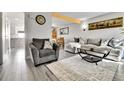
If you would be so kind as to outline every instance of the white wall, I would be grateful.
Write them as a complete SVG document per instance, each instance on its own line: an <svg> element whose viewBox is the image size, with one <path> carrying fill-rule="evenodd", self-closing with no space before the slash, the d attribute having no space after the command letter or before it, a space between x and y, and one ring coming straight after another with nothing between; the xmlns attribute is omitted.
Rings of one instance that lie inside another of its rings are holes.
<svg viewBox="0 0 124 93"><path fill-rule="evenodd" d="M13 38L17 37L16 28L15 30L16 25L12 23L11 22L10 29L10 34L11 38Z"/></svg>
<svg viewBox="0 0 124 93"><path fill-rule="evenodd" d="M26 41L25 39L26 45L26 58L29 57L29 43L31 43L33 37L34 38L51 38L51 31L52 21L52 17L50 12L33 12L31 13L25 13L25 37ZM43 15L46 19L46 23L44 25L40 25L36 23L35 18L37 15Z"/></svg>
<svg viewBox="0 0 124 93"><path fill-rule="evenodd" d="M3 46L2 41L2 13L0 13L0 66L3 62L3 50L2 52L3 47L2 44Z"/></svg>
<svg viewBox="0 0 124 93"><path fill-rule="evenodd" d="M2 39L3 43L3 59L4 61L6 57L9 53L10 49L10 20L8 20L6 13L2 13L2 37L3 41Z"/></svg>
<svg viewBox="0 0 124 93"><path fill-rule="evenodd" d="M29 30L31 30L27 33L31 36L29 37L30 39L35 38L50 38L51 34L50 36L51 31L52 19L51 13L46 13L42 12L40 13L36 12L38 13L32 12L34 13L29 13L29 21L28 19L29 23L28 26L29 24ZM46 23L44 25L40 25L36 23L35 18L37 15L43 15L46 19Z"/></svg>
<svg viewBox="0 0 124 93"><path fill-rule="evenodd" d="M81 25L77 24L67 24L69 25L61 26L60 27L57 31L58 35L58 37L64 37L65 39L69 39L74 37L78 37L80 34L81 33L82 33ZM64 28L65 27L69 27L69 34L67 35L60 35L60 28Z"/></svg>
<svg viewBox="0 0 124 93"><path fill-rule="evenodd" d="M120 26L119 28L109 28L105 29L91 30L89 31L87 27L86 31L83 31L82 26L83 25L73 24L68 24L70 25L60 26L63 27L68 27L70 28L69 35L64 35L65 39L65 40L69 38L76 37L91 38L104 38L119 37L124 35L120 34L122 30L121 30ZM101 21L114 18L120 17L124 17L124 12L122 13L117 12L115 13L109 13L105 15L96 17L97 18L93 18L86 21L83 21L82 23L87 25L88 27L88 23L97 22L97 21ZM58 32L59 34L59 31Z"/></svg>
<svg viewBox="0 0 124 93"><path fill-rule="evenodd" d="M122 30L120 29L122 28L119 27L115 28L108 28L104 29L92 30L88 31L88 28L87 31L82 33L81 35L86 38L86 37L91 38L97 38L95 37L100 38L108 38L121 36L121 34L120 34ZM90 19L84 22L84 23L88 24L89 23L100 21L106 20L119 17L124 17L124 13L121 13L118 12L114 13L110 13L105 15Z"/></svg>

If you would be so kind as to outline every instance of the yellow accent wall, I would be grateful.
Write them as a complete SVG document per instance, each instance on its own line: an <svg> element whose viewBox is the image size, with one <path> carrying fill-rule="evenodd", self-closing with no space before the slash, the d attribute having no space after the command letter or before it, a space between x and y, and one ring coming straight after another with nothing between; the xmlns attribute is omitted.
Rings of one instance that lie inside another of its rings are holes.
<svg viewBox="0 0 124 93"><path fill-rule="evenodd" d="M82 22L78 19L67 16L62 15L59 13L55 12L51 14L53 15L52 16L63 20L66 21L74 23L79 24Z"/></svg>

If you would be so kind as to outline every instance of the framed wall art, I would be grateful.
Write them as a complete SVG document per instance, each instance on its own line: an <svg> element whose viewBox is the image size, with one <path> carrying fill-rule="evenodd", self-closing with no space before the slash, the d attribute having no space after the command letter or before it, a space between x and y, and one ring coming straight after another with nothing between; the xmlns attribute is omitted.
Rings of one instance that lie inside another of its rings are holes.
<svg viewBox="0 0 124 93"><path fill-rule="evenodd" d="M60 28L60 35L68 35L69 33L69 27L64 27L66 28Z"/></svg>
<svg viewBox="0 0 124 93"><path fill-rule="evenodd" d="M122 27L123 27L123 17L119 17L117 18L111 19L97 22L91 23L89 23L89 30L103 29L108 28Z"/></svg>

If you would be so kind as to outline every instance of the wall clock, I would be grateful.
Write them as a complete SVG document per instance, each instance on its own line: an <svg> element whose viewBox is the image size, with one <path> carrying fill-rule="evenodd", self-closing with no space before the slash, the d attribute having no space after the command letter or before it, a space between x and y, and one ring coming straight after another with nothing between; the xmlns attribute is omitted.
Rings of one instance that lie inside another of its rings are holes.
<svg viewBox="0 0 124 93"><path fill-rule="evenodd" d="M45 17L42 15L37 15L35 19L36 21L39 25L43 25L46 21Z"/></svg>

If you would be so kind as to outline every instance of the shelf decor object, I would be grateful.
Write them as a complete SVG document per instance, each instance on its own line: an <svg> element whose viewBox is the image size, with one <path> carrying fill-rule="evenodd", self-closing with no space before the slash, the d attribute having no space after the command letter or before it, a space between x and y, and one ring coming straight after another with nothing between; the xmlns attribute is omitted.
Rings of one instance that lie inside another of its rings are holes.
<svg viewBox="0 0 124 93"><path fill-rule="evenodd" d="M96 22L92 23L89 23L89 30L95 30L99 29L112 28L119 27L123 27L123 17L120 17L112 19Z"/></svg>
<svg viewBox="0 0 124 93"><path fill-rule="evenodd" d="M46 20L44 16L42 15L37 15L35 19L38 24L41 25L45 24Z"/></svg>

